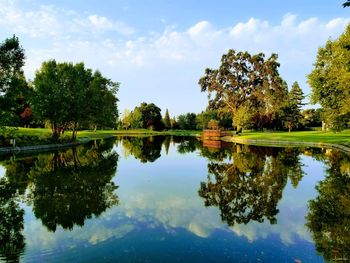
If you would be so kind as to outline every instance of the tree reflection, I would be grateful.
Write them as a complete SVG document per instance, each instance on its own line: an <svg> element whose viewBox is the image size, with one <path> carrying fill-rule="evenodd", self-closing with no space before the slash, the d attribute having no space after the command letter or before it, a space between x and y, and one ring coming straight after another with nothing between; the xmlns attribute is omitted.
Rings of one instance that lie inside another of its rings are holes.
<svg viewBox="0 0 350 263"><path fill-rule="evenodd" d="M163 142L164 142L165 138L164 136L153 136L149 137L127 137L121 138L122 143L123 147L127 154L131 154L137 159L139 159L142 163L153 162L158 159L161 155L161 151Z"/></svg>
<svg viewBox="0 0 350 263"><path fill-rule="evenodd" d="M97 147L93 147L89 149L82 147L78 149L74 148L62 153L58 153L43 155L39 156L32 170L30 171L29 176L32 183L29 199L33 206L33 210L36 217L41 219L44 225L51 231L55 231L58 224L65 229L72 229L74 225L83 226L85 219L100 215L103 211L112 206L118 204L118 199L115 193L116 186L111 180L115 174L118 157L116 153L102 151Z"/></svg>
<svg viewBox="0 0 350 263"><path fill-rule="evenodd" d="M26 165L16 166L12 160L6 167L7 168L5 176L0 179L0 259L4 259L7 262L19 262L20 255L24 252L25 244L23 233L24 223L24 210L18 205L17 200L22 193L23 195L27 181L23 179ZM18 174L18 177L13 175Z"/></svg>
<svg viewBox="0 0 350 263"><path fill-rule="evenodd" d="M17 159L13 158L2 163L6 169L6 173L0 180L0 259L10 262L18 262L20 255L24 252L25 244L23 233L24 210L18 205L20 201L32 204L34 213L50 231L56 231L57 225L70 230L76 225L83 226L86 219L94 216L98 216L108 208L119 203L115 190L117 186L111 181L116 172L118 157L117 153L111 151L114 141L105 141L86 146L80 146L66 151L39 155L34 157Z"/></svg>
<svg viewBox="0 0 350 263"><path fill-rule="evenodd" d="M208 182L201 182L199 194L204 200L206 206L218 206L221 212L222 220L226 222L229 226L242 223L246 224L252 220L262 222L267 218L272 224L276 222L276 216L278 212L277 205L282 196L282 193L289 177L295 186L297 185L303 175L298 149L288 149L244 146L240 145L236 145L231 150L231 162L210 162L208 165Z"/></svg>
<svg viewBox="0 0 350 263"><path fill-rule="evenodd" d="M309 212L307 216L307 226L310 230L314 239L317 251L328 261L335 261L350 262L350 157L337 151L328 150L324 156L329 167L326 171L328 175L325 179L318 184L316 188L319 194L314 200L309 201Z"/></svg>

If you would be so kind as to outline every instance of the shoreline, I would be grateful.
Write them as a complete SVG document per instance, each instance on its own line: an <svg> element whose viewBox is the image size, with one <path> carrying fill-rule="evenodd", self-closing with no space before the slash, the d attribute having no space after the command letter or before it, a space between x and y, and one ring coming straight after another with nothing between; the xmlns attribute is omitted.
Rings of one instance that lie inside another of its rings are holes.
<svg viewBox="0 0 350 263"><path fill-rule="evenodd" d="M350 155L350 147L338 144L330 143L317 142L297 141L299 142L284 140L280 141L261 139L245 139L234 136L233 136L229 138L227 137L222 139L225 141L229 141L234 143L252 145L259 146L280 147L305 147L324 148L328 148L338 150L342 152Z"/></svg>

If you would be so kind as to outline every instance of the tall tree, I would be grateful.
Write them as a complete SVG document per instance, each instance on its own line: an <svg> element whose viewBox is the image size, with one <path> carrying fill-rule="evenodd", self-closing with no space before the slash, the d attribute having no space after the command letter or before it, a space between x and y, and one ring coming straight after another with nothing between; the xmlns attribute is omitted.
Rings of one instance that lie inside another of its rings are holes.
<svg viewBox="0 0 350 263"><path fill-rule="evenodd" d="M290 91L288 94L288 101L287 99L286 104L282 109L281 119L282 119L286 128L288 128L289 132L290 132L292 128L298 127L301 123L303 119L303 117L301 113L301 108L304 104L303 103L303 99L305 98L304 94L302 90L297 82L294 82Z"/></svg>
<svg viewBox="0 0 350 263"><path fill-rule="evenodd" d="M236 123L233 123L239 131L248 122L240 120L251 116L258 111L264 114L268 114L272 112L276 112L281 108L284 97L282 81L278 71L280 65L277 61L277 55L273 54L266 61L264 53L260 53L256 55L252 55L247 52L236 52L231 49L228 53L223 55L219 69L211 69L207 68L203 77L198 81L202 92L208 91L209 95L209 107L212 109L218 109L225 112L230 112L235 119ZM244 114L240 114L243 110L244 108Z"/></svg>
<svg viewBox="0 0 350 263"><path fill-rule="evenodd" d="M0 121L2 125L17 126L21 124L21 116L27 109L26 116L28 119L28 110L30 107L29 102L31 94L32 93L24 76L23 67L25 63L25 58L24 49L20 46L18 37L14 36L9 38L0 44Z"/></svg>
<svg viewBox="0 0 350 263"><path fill-rule="evenodd" d="M142 118L143 128L159 130L163 128L163 125L161 113L161 109L153 103L147 103L143 102L140 106L135 108L135 110L137 109L141 112Z"/></svg>
<svg viewBox="0 0 350 263"><path fill-rule="evenodd" d="M111 80L105 77L98 71L93 73L86 99L89 101L88 107L89 107L88 114L89 112L89 124L93 126L95 130L99 127L106 127L111 128L115 127L118 116L118 109L117 105L118 99L116 96L120 83L111 81ZM82 117L86 119L86 116Z"/></svg>
<svg viewBox="0 0 350 263"><path fill-rule="evenodd" d="M324 111L324 116L327 126L334 130L341 130L345 128L350 119L350 70L349 66L350 56L350 25L348 25L344 33L337 39L333 41L328 40L324 47L319 48L317 58L312 71L308 76L308 82L311 87L312 92L311 97L311 102L320 104Z"/></svg>
<svg viewBox="0 0 350 263"><path fill-rule="evenodd" d="M41 69L37 71L34 81L35 92L34 101L34 109L37 116L40 120L49 120L51 125L53 141L57 141L62 133L68 128L72 129L72 139L76 139L76 134L80 124L98 125L102 126L115 125L118 113L117 108L117 99L115 95L118 88L118 83L115 83L104 77L98 71L93 74L91 69L86 69L83 63L74 64L70 63L57 63L54 59L43 63Z"/></svg>
<svg viewBox="0 0 350 263"><path fill-rule="evenodd" d="M179 126L180 129L185 130L196 130L197 126L196 119L196 114L194 113L189 113L185 114L182 114L178 116L177 122Z"/></svg>
<svg viewBox="0 0 350 263"><path fill-rule="evenodd" d="M349 7L350 5L350 0L347 0L347 2L344 2L343 5L344 9L346 7Z"/></svg>
<svg viewBox="0 0 350 263"><path fill-rule="evenodd" d="M169 113L167 108L166 110L163 121L165 129L170 129L171 127L170 118Z"/></svg>

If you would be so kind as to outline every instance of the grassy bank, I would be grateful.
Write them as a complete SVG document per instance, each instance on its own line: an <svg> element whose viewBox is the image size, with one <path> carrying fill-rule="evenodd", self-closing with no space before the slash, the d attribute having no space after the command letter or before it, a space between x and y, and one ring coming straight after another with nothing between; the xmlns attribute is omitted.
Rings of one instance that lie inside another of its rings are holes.
<svg viewBox="0 0 350 263"><path fill-rule="evenodd" d="M279 141L300 142L323 143L337 144L346 146L350 146L350 130L346 130L338 133L317 131L305 131L283 132L245 132L240 135L238 140L252 140L273 141Z"/></svg>
<svg viewBox="0 0 350 263"><path fill-rule="evenodd" d="M113 136L141 136L164 135L192 136L199 135L201 131L174 130L162 131L155 131L144 129L138 129L136 130L101 130L93 131L87 130L79 131L77 135L78 140L85 139L98 139L107 138ZM49 129L41 128L17 128L14 133L16 137L20 139L26 137L35 137L40 138L45 142L44 138L50 140L51 132ZM71 131L66 131L62 137L65 142L69 141L71 135Z"/></svg>

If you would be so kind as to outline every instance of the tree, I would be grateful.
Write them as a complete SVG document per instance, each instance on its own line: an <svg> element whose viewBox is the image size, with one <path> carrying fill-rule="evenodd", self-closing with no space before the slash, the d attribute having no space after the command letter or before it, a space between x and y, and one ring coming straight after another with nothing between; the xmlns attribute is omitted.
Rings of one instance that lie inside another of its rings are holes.
<svg viewBox="0 0 350 263"><path fill-rule="evenodd" d="M167 108L166 111L163 121L165 129L170 129L171 127L171 125L169 113Z"/></svg>
<svg viewBox="0 0 350 263"><path fill-rule="evenodd" d="M297 127L301 124L303 117L301 114L301 107L304 105L302 101L305 97L303 92L298 83L294 82L290 91L288 94L288 101L287 99L286 104L282 109L282 115L281 117L283 121L285 126L288 130L290 132L292 128Z"/></svg>
<svg viewBox="0 0 350 263"><path fill-rule="evenodd" d="M321 127L322 125L322 109L318 108L319 109L307 109L302 111L301 113L303 117L303 122L302 124L306 127Z"/></svg>
<svg viewBox="0 0 350 263"><path fill-rule="evenodd" d="M171 129L178 129L179 127L178 123L177 122L175 117L173 117L170 122L171 124Z"/></svg>
<svg viewBox="0 0 350 263"><path fill-rule="evenodd" d="M161 109L158 107L153 103L146 103L144 102L140 104L140 106L135 108L136 111L136 109L140 111L141 113L142 119L141 117L142 124L142 128L160 130L163 128L163 125L161 113Z"/></svg>
<svg viewBox="0 0 350 263"><path fill-rule="evenodd" d="M324 113L324 119L329 127L334 130L338 131L345 128L350 119L350 69L348 65L350 60L350 25L348 25L344 33L337 39L333 41L328 40L324 47L319 48L317 58L312 71L308 76L308 82L311 87L312 92L311 97L311 101L313 104L318 103L322 106Z"/></svg>
<svg viewBox="0 0 350 263"><path fill-rule="evenodd" d="M104 127L110 127L115 125L118 114L116 93L119 85L104 77L97 71L93 74L91 69L86 69L83 63L74 64L72 63L57 63L54 59L43 63L41 69L36 72L34 81L35 95L33 101L35 113L40 121L50 121L53 141L57 141L66 129L72 129L72 141L76 138L77 131L80 124L93 125L96 130L97 125Z"/></svg>
<svg viewBox="0 0 350 263"><path fill-rule="evenodd" d="M219 69L211 69L207 68L203 77L198 81L202 92L208 91L209 95L209 108L231 113L236 122L234 125L239 130L244 127L240 126L250 123L245 120L241 121L241 118L246 118L247 114L241 114L235 117L236 113L241 113L244 106L244 112L250 115L255 112L260 112L264 114L276 113L281 107L285 97L283 86L283 82L278 72L279 63L277 61L277 54L272 54L266 61L264 53L260 53L256 55L251 55L247 52L236 52L231 49L228 53L223 55Z"/></svg>
<svg viewBox="0 0 350 263"><path fill-rule="evenodd" d="M343 5L344 9L346 7L349 7L350 5L350 0L347 0L347 2L344 2Z"/></svg>
<svg viewBox="0 0 350 263"><path fill-rule="evenodd" d="M118 109L117 105L118 99L116 95L118 91L120 83L111 81L112 80L105 78L99 71L95 71L93 75L89 87L86 100L87 98L89 101L88 119L90 125L94 126L95 131L98 126L104 128L112 128L116 126L116 121L118 117ZM86 117L84 115L82 122Z"/></svg>
<svg viewBox="0 0 350 263"><path fill-rule="evenodd" d="M30 108L29 102L32 92L24 76L23 69L25 58L24 49L20 46L18 38L14 35L11 39L10 37L0 44L0 115L1 125L16 126L21 125L23 120L21 116L27 108Z"/></svg>
<svg viewBox="0 0 350 263"><path fill-rule="evenodd" d="M136 129L143 128L142 115L142 114L138 108L134 108L136 109L130 113L130 120L131 128Z"/></svg>
<svg viewBox="0 0 350 263"><path fill-rule="evenodd" d="M196 121L196 114L194 113L189 113L185 114L182 114L178 116L177 121L178 124L180 129L183 130L196 130L197 126Z"/></svg>

